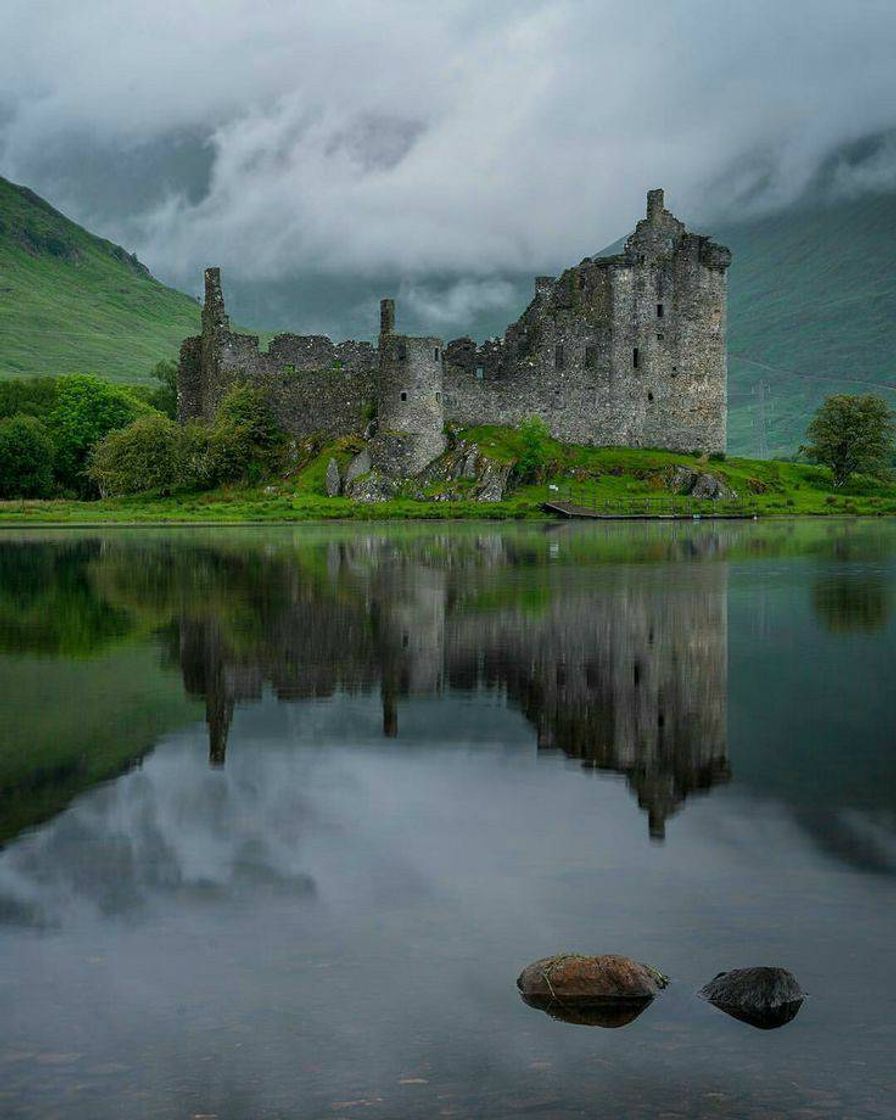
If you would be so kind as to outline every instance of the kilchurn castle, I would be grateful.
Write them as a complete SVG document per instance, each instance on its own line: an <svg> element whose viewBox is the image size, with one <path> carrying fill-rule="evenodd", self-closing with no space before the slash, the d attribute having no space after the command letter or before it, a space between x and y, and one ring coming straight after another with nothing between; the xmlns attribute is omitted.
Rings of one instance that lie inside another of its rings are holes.
<svg viewBox="0 0 896 1120"><path fill-rule="evenodd" d="M534 414L542 418L556 438L569 442L723 452L726 444L726 273L732 257L728 249L690 231L665 208L661 189L648 193L646 214L617 255L589 257L555 277L537 277L532 302L502 337L477 345L470 337L451 341L396 333L394 301L381 301L379 344L349 341L335 344L326 336L277 335L263 351L257 337L231 331L217 269L206 269L202 332L182 344L178 382L180 419L211 418L223 393L239 379L264 389L285 429L296 437L367 435L371 464L379 469L415 474L445 450L445 423L515 425Z"/></svg>

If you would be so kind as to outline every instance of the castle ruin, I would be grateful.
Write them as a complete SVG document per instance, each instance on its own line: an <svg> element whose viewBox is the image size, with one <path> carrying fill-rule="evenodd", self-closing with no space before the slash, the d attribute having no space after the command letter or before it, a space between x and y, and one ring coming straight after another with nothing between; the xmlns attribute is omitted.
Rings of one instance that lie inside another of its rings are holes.
<svg viewBox="0 0 896 1120"><path fill-rule="evenodd" d="M395 302L383 299L378 344L349 341L335 344L326 336L277 335L263 351L257 337L233 332L226 313L218 268L206 269L202 333L182 343L178 381L179 417L212 419L223 394L238 380L264 388L283 427L295 437L367 435L370 464L390 473L415 474L445 450L445 423L516 425L531 415L542 417L554 437L566 442L606 446L648 447L711 453L725 451L727 411L726 313L728 249L690 231L665 208L662 189L648 193L646 213L617 255L588 257L556 277L537 277L533 301L502 337L477 345L470 337L450 341L395 333Z"/></svg>

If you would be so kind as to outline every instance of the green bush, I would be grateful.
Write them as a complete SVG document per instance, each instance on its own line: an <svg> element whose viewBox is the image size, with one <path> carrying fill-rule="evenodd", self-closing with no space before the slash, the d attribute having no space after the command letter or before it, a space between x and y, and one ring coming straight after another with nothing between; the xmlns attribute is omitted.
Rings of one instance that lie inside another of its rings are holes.
<svg viewBox="0 0 896 1120"><path fill-rule="evenodd" d="M0 498L29 498L50 496L53 489L53 465L55 450L52 439L45 425L36 416L18 415L0 421Z"/></svg>
<svg viewBox="0 0 896 1120"><path fill-rule="evenodd" d="M236 481L255 483L284 468L287 440L264 393L248 385L241 384L231 388L222 400L208 435L208 457L207 478L210 485Z"/></svg>
<svg viewBox="0 0 896 1120"><path fill-rule="evenodd" d="M166 495L183 483L183 465L182 431L173 420L160 414L151 414L139 418L125 428L110 432L94 448L91 454L88 473L103 497L125 495L151 491Z"/></svg>
<svg viewBox="0 0 896 1120"><path fill-rule="evenodd" d="M0 382L0 418L22 415L33 416L45 421L56 404L58 391L58 379L54 377L36 377L12 379Z"/></svg>
<svg viewBox="0 0 896 1120"><path fill-rule="evenodd" d="M159 362L152 368L151 375L160 384L148 394L148 402L160 412L172 419L177 417L177 384L178 364L171 360L164 360Z"/></svg>
<svg viewBox="0 0 896 1120"><path fill-rule="evenodd" d="M521 453L517 463L515 472L519 481L524 484L541 481L550 459L551 439L548 427L541 418L534 416L523 421L518 428L521 445Z"/></svg>
<svg viewBox="0 0 896 1120"><path fill-rule="evenodd" d="M56 402L46 421L57 449L56 474L60 485L84 497L96 496L96 489L87 472L87 462L91 449L110 432L125 427L142 415L154 414L154 410L127 390L104 381L92 375L76 374L58 378Z"/></svg>

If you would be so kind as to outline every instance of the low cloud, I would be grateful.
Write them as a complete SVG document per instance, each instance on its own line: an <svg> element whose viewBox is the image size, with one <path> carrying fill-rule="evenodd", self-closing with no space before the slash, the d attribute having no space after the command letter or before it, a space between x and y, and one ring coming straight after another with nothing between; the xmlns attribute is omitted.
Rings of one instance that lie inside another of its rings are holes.
<svg viewBox="0 0 896 1120"><path fill-rule="evenodd" d="M136 249L158 275L193 288L202 266L214 260L243 283L271 282L306 274L360 277L403 276L408 299L436 325L459 323L471 301L496 298L496 276L543 272L595 252L631 226L650 186L665 185L669 203L695 225L789 202L810 184L833 151L896 125L896 8L887 0L759 0L747 6L712 0L602 0L446 1L438 5L360 0L323 5L237 0L160 0L149 6L125 0L6 1L5 65L0 81L0 170L28 183L95 229ZM841 193L892 187L896 178L896 144L884 143L869 161L839 163L830 184ZM454 287L431 300L432 274L454 276Z"/></svg>

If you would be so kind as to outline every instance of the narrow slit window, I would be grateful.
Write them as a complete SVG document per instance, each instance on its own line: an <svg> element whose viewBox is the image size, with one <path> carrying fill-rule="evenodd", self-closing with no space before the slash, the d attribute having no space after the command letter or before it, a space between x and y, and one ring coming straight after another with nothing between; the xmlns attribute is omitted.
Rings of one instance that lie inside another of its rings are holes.
<svg viewBox="0 0 896 1120"><path fill-rule="evenodd" d="M664 315L664 303L657 303L657 318L663 319Z"/></svg>
<svg viewBox="0 0 896 1120"><path fill-rule="evenodd" d="M653 393L649 391L647 397L648 395L648 401L653 403L654 397Z"/></svg>
<svg viewBox="0 0 896 1120"><path fill-rule="evenodd" d="M477 365L475 373L476 375L476 379L480 381L484 379L484 365Z"/></svg>
<svg viewBox="0 0 896 1120"><path fill-rule="evenodd" d="M434 361L438 362L440 357L440 352L439 348L434 348L433 357Z"/></svg>
<svg viewBox="0 0 896 1120"><path fill-rule="evenodd" d="M400 361L406 360L407 356L407 349L406 344L402 343L397 346L397 356Z"/></svg>
<svg viewBox="0 0 896 1120"><path fill-rule="evenodd" d="M640 369L640 352L638 347L634 347L632 353L632 364L634 369Z"/></svg>
<svg viewBox="0 0 896 1120"><path fill-rule="evenodd" d="M442 395L440 391L435 393L435 398L437 403L441 403L442 399Z"/></svg>
<svg viewBox="0 0 896 1120"><path fill-rule="evenodd" d="M405 403L408 399L408 395L407 391L400 391L400 400Z"/></svg>
<svg viewBox="0 0 896 1120"><path fill-rule="evenodd" d="M555 368L560 369L564 369L564 360L565 358L563 345L557 345L555 348Z"/></svg>

